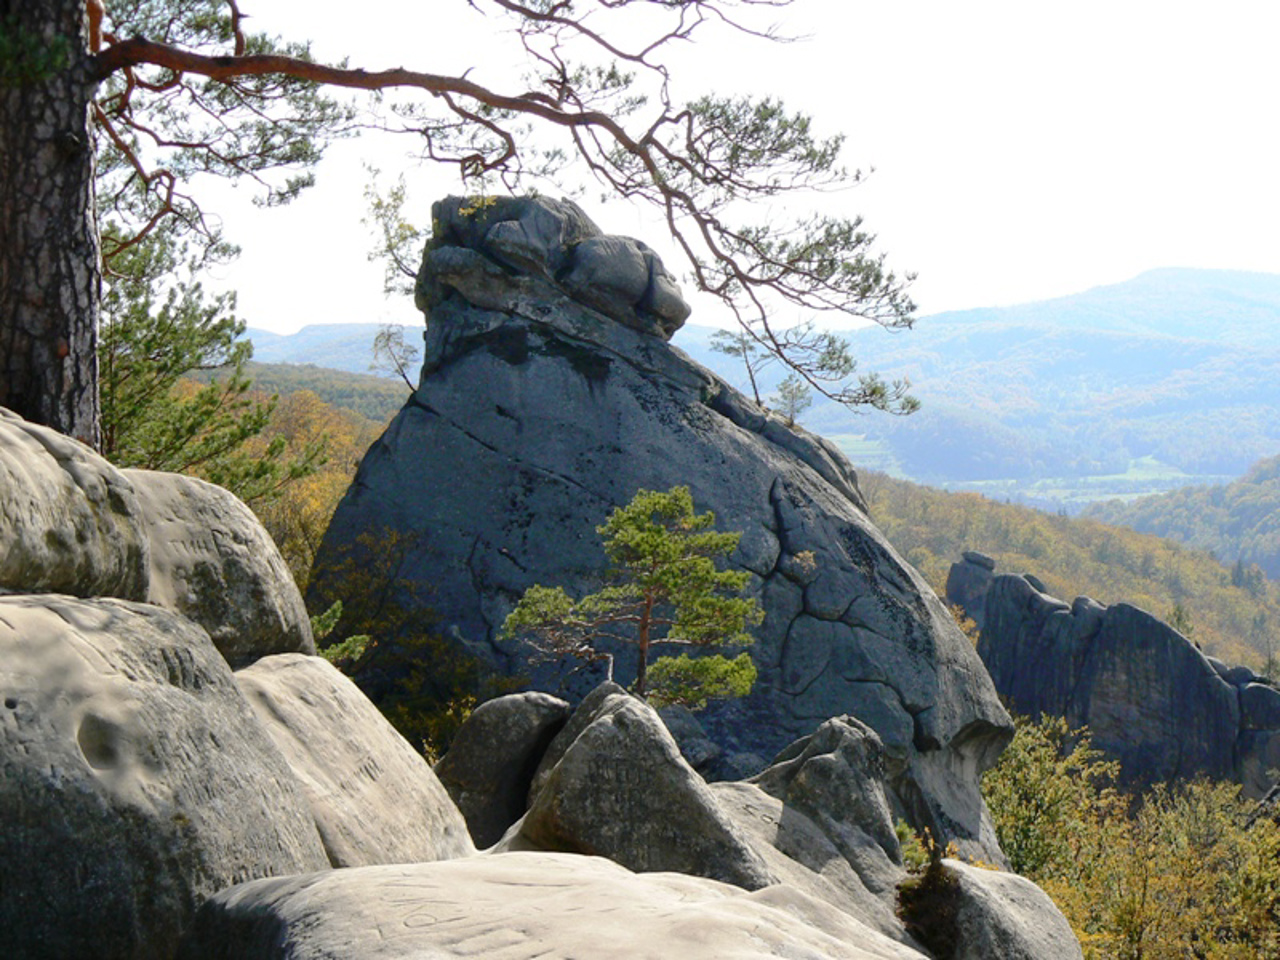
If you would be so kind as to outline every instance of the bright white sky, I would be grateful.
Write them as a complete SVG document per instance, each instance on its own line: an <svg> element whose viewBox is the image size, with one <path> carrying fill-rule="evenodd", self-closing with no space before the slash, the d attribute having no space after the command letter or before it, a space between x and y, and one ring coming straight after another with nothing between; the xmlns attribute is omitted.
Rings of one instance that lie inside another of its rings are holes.
<svg viewBox="0 0 1280 960"><path fill-rule="evenodd" d="M680 97L729 91L776 95L814 116L822 132L847 134L846 163L876 172L861 187L824 200L847 214L863 213L895 269L920 275L912 291L922 314L1048 298L1122 280L1157 266L1185 266L1280 272L1280 55L1280 4L1272 0L1074 0L1070 3L988 0L797 0L792 8L774 12L784 30L810 39L783 47L712 29L672 61ZM245 255L220 280L240 292L240 314L251 325L287 333L311 322L421 322L410 302L383 298L381 266L366 263L362 161L394 174L405 169L424 222L432 199L459 188L449 175L410 163L408 140L367 138L339 144L318 170L319 185L290 207L262 213L249 206L246 190L222 191L212 203ZM474 79L498 81L510 59L492 44L493 23L471 13L463 0L241 0L255 28L314 41L316 55L374 69L402 65L434 73L475 68ZM593 189L581 202L605 230L639 236L665 254L672 249L661 228L619 203L601 206ZM696 310L692 322L712 322L715 317ZM667 264L682 274L685 266L669 254Z"/></svg>

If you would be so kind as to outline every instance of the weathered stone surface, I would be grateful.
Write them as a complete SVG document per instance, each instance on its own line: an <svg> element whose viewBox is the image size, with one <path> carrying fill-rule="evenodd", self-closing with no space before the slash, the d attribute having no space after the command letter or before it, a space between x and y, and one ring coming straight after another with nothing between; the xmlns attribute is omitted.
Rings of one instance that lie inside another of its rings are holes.
<svg viewBox="0 0 1280 960"><path fill-rule="evenodd" d="M872 729L851 716L842 716L825 721L812 736L800 739L778 755L773 764L752 780L766 793L805 813L841 840L848 838L849 849L865 850L877 847L872 856L901 866L901 852L885 790L886 774L884 747Z"/></svg>
<svg viewBox="0 0 1280 960"><path fill-rule="evenodd" d="M261 659L235 673L236 679L262 724L301 783L330 863L336 868L447 859L475 853L464 820L424 758L394 728L354 684L323 658L294 654L281 654Z"/></svg>
<svg viewBox="0 0 1280 960"><path fill-rule="evenodd" d="M148 538L137 496L122 473L84 445L46 427L30 423L0 407L0 590L19 592L56 592L79 596L109 596L141 601L147 597L149 551Z"/></svg>
<svg viewBox="0 0 1280 960"><path fill-rule="evenodd" d="M987 556L966 550L963 555L963 562L953 564L949 571L945 587L945 594L948 602L962 606L981 630L984 622L983 602L994 575L994 561Z"/></svg>
<svg viewBox="0 0 1280 960"><path fill-rule="evenodd" d="M505 309L521 285L491 268L494 263L533 277L608 318L641 332L669 339L691 313L674 279L665 269L659 257L643 243L628 237L606 236L573 201L544 198L449 198L433 204L434 238L425 251L416 297L419 307L429 313L448 295L447 290L457 290L484 309Z"/></svg>
<svg viewBox="0 0 1280 960"><path fill-rule="evenodd" d="M906 875L905 870L882 853L869 851L870 841L850 846L839 830L834 835L805 813L764 792L754 783L724 781L709 785L717 803L763 859L771 875L780 882L834 906L882 934L917 949L895 913L895 887Z"/></svg>
<svg viewBox="0 0 1280 960"><path fill-rule="evenodd" d="M604 856L637 872L671 871L718 880L754 890L773 882L764 863L718 807L706 784L686 762L656 712L642 701L627 694L610 692L602 698L584 704L577 713L588 715L581 728L566 745L557 744L558 760L537 782L537 791L519 829L524 838L541 849Z"/></svg>
<svg viewBox="0 0 1280 960"><path fill-rule="evenodd" d="M699 719L724 754L770 756L832 715L854 714L874 726L895 760L889 784L911 821L987 860L997 857L986 837L976 777L1012 736L1009 721L974 650L920 576L893 551L867 518L852 468L834 447L755 406L657 337L643 335L573 300L540 269L513 272L510 254L499 265L468 232L486 235L496 222L524 222L523 215L506 215L500 202L489 212L440 231L426 253L418 300L428 311L424 372L413 398L365 458L324 539L312 584L318 605L330 596L325 576L359 550L358 537L386 529L419 538L422 545L400 574L428 591L440 629L505 673L531 675L537 689L560 692L567 666L529 663L527 646L500 638L499 628L519 596L533 583L558 584L575 594L597 589L606 562L595 527L639 490L689 485L698 511L714 510L718 528L743 532L731 565L749 571L767 613L751 651L761 675L752 694L739 702L710 707ZM563 688L570 701L582 697L601 676L585 670ZM634 650L614 647L617 677L628 682L635 671ZM570 262L552 250L546 263Z"/></svg>
<svg viewBox="0 0 1280 960"><path fill-rule="evenodd" d="M1251 682L1240 688L1239 695L1241 710L1241 725L1244 730L1280 730L1280 691L1266 684Z"/></svg>
<svg viewBox="0 0 1280 960"><path fill-rule="evenodd" d="M1023 576L995 575L985 595L966 599L984 611L985 621L978 649L997 687L1016 711L1032 715L1047 714L1065 717L1073 726L1089 726L1095 746L1122 763L1122 774L1129 783L1142 784L1201 775L1241 782L1252 796L1260 796L1269 786L1258 770L1270 750L1270 733L1280 731L1280 692L1252 680L1253 672L1216 663L1175 630L1144 611L1123 602L1107 607L1082 596L1070 606L1041 592ZM952 566L953 579L958 568L972 566L969 562Z"/></svg>
<svg viewBox="0 0 1280 960"><path fill-rule="evenodd" d="M912 942L894 914L897 886L906 876L886 792L885 758L881 742L872 729L849 716L827 720L815 733L792 744L770 766L748 783L713 783L712 793L741 829L746 830L775 876L847 911L884 934L907 943Z"/></svg>
<svg viewBox="0 0 1280 960"><path fill-rule="evenodd" d="M271 653L316 653L308 615L295 582L276 545L252 511L228 490L192 477L155 471L125 470L125 475L139 495L150 542L150 574L147 600L185 616L204 627L226 659L235 667Z"/></svg>
<svg viewBox="0 0 1280 960"><path fill-rule="evenodd" d="M666 873L636 875L607 860L554 853L509 853L436 863L371 867L245 884L223 891L204 905L176 960L332 960L414 960L418 958L477 956L515 960L555 957L606 957L616 960L757 960L774 957L792 960L924 960L924 955L876 933L843 912L784 885L773 886L753 893L709 880Z"/></svg>
<svg viewBox="0 0 1280 960"><path fill-rule="evenodd" d="M445 756L435 765L435 772L461 811L475 844L482 848L492 846L525 812L533 776L549 745L568 719L571 709L567 702L543 693L529 692L499 697L480 705L463 723Z"/></svg>
<svg viewBox="0 0 1280 960"><path fill-rule="evenodd" d="M1082 949L1066 919L1046 894L1032 882L1018 875L979 868L956 860L944 860L944 867L958 883L958 907L956 917L958 948L953 956L957 960L1081 960Z"/></svg>
<svg viewBox="0 0 1280 960"><path fill-rule="evenodd" d="M1238 687L1242 687L1256 681L1257 677L1251 669L1243 665L1230 666L1223 677L1226 682Z"/></svg>
<svg viewBox="0 0 1280 960"><path fill-rule="evenodd" d="M329 865L297 780L256 719L227 666L203 630L183 618L153 606L110 600L80 600L58 595L0 596L0 742L3 746L4 776L0 780L0 857L5 876L0 904L0 957L166 958L202 900L220 889L251 878L323 869Z"/></svg>

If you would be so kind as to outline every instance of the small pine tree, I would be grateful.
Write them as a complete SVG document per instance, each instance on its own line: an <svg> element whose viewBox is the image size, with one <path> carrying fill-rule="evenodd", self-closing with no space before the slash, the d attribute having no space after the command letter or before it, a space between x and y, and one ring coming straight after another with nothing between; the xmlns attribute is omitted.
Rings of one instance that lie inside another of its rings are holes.
<svg viewBox="0 0 1280 960"><path fill-rule="evenodd" d="M801 414L812 405L812 389L796 373L790 373L779 384L777 393L772 399L776 410L785 418L789 426L794 426Z"/></svg>
<svg viewBox="0 0 1280 960"><path fill-rule="evenodd" d="M761 622L763 613L755 599L738 596L748 583L748 572L718 569L716 561L734 551L741 534L714 532L714 514L695 515L689 488L678 486L664 493L641 489L629 504L615 510L598 530L611 565L611 586L575 601L560 587L530 586L503 625L505 637L524 637L544 659L571 656L586 661L612 660L597 644L608 637L637 647L637 673L633 692L642 697L651 692L648 665L652 645L659 643L704 648L747 645L754 641L746 629ZM709 698L744 695L755 680L755 666L745 651L732 660L721 655L665 657L655 660L652 678L655 700L703 707Z"/></svg>

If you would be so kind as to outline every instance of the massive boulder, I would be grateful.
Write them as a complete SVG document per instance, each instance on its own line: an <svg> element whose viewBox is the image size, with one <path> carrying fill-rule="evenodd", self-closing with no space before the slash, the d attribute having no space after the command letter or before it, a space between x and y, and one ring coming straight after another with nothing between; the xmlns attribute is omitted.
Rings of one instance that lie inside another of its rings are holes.
<svg viewBox="0 0 1280 960"><path fill-rule="evenodd" d="M131 482L141 502L150 545L150 574L146 600L187 616L206 629L225 658L235 667L269 654L293 652L315 654L311 625L302 598L276 545L252 511L234 495L220 487L182 474L128 469L122 473Z"/></svg>
<svg viewBox="0 0 1280 960"><path fill-rule="evenodd" d="M461 812L476 846L491 847L526 811L533 777L545 752L568 718L571 709L565 701L537 691L499 697L482 704L463 722L445 756L435 765L435 772Z"/></svg>
<svg viewBox="0 0 1280 960"><path fill-rule="evenodd" d="M702 778L686 763L655 711L642 701L609 685L602 694L589 696L549 750L547 767L535 781L535 793L520 826L520 835L539 849L604 856L637 872L669 871L710 878L754 890L774 882L763 861L720 809Z"/></svg>
<svg viewBox="0 0 1280 960"><path fill-rule="evenodd" d="M1228 668L1206 656L1188 639L1149 613L1123 602L1106 607L1084 596L1069 604L1045 594L1028 576L993 575L985 592L959 591L949 597L983 625L977 649L1000 692L1018 713L1062 716L1074 727L1089 726L1095 747L1120 762L1125 781L1137 785L1203 775L1240 782L1254 798L1268 790L1267 767L1280 757L1280 692L1244 668ZM954 564L947 584L971 584L973 560Z"/></svg>
<svg viewBox="0 0 1280 960"><path fill-rule="evenodd" d="M264 727L301 782L331 865L338 867L428 861L465 856L475 852L462 817L427 762L376 709L355 684L324 659L296 654L282 654L264 658L237 672L236 679Z"/></svg>
<svg viewBox="0 0 1280 960"><path fill-rule="evenodd" d="M414 550L398 574L430 592L432 622L459 647L509 674L530 674L538 687L555 693L566 680L563 665L530 665L525 646L499 637L501 623L525 589L535 583L562 585L574 593L598 588L605 560L595 527L639 490L689 485L698 509L715 511L718 528L744 534L730 563L754 574L752 588L767 612L752 653L761 675L750 697L708 711L703 724L728 757L768 756L833 715L855 714L880 734L890 765L891 802L916 824L994 858L976 781L1011 736L1011 726L974 651L919 574L902 560L868 520L852 467L832 445L757 407L665 342L685 313L668 278L640 245L592 243L592 259L615 249L617 262L579 260L599 232L573 204L535 199L487 204L449 200L433 208L436 230L419 274L418 299L427 312L425 361L419 387L383 436L369 450L326 535L312 585L320 596L342 597L339 572L361 549L358 539L385 530L412 538ZM595 288L583 278L632 276L629 293L617 300L620 278ZM618 676L634 675L633 653L616 648ZM581 676L564 687L576 699L599 678ZM641 292L636 257L648 264L648 286Z"/></svg>
<svg viewBox="0 0 1280 960"><path fill-rule="evenodd" d="M201 627L157 607L114 600L85 600L50 594L0 596L0 749L5 774L0 780L0 855L5 878L0 904L0 956L132 958L167 957L203 900L224 887L252 878L317 870L329 864L298 781L255 718L225 662Z"/></svg>
<svg viewBox="0 0 1280 960"><path fill-rule="evenodd" d="M0 408L0 592L46 592L150 602L185 616L204 627L228 662L238 665L269 654L288 652L315 653L311 627L302 598L276 546L251 510L226 490L194 478L156 471L120 470L82 444Z"/></svg>
<svg viewBox="0 0 1280 960"><path fill-rule="evenodd" d="M112 596L128 600L146 600L149 581L149 541L142 510L132 484L115 468L89 448L46 427L30 423L0 407L0 590L62 593L78 596Z"/></svg>

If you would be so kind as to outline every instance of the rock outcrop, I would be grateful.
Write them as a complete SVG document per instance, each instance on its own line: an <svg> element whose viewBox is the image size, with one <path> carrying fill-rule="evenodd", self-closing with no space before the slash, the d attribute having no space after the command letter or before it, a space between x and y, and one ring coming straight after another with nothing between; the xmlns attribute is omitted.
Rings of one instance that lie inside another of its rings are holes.
<svg viewBox="0 0 1280 960"><path fill-rule="evenodd" d="M110 596L128 600L145 601L149 583L149 540L137 494L121 472L83 445L52 430L28 422L6 410L0 409L0 546L0 590L62 593L77 596Z"/></svg>
<svg viewBox="0 0 1280 960"><path fill-rule="evenodd" d="M480 204L449 200L433 208L436 230L419 274L418 301L428 314L422 378L411 400L366 456L325 537L312 586L319 596L342 596L339 582L327 583L361 549L357 539L388 529L416 543L400 575L430 590L432 619L458 646L506 673L531 675L539 689L559 692L564 667L531 665L522 644L501 640L498 629L518 598L533 583L564 585L571 593L596 589L605 561L595 526L639 489L689 485L698 509L715 511L718 528L744 534L730 563L749 572L767 615L752 652L760 677L750 697L708 711L702 722L734 774L745 773L743 758L769 756L833 715L853 714L876 730L887 752L891 804L915 823L987 860L997 859L976 783L1011 735L1010 723L977 656L922 578L896 554L868 520L852 468L833 446L758 408L665 342L688 310L650 252L632 241L604 242L584 214L569 202L526 200ZM578 700L599 676L572 679L564 691ZM634 674L633 653L616 649L618 676Z"/></svg>
<svg viewBox="0 0 1280 960"><path fill-rule="evenodd" d="M1120 762L1124 778L1135 785L1203 775L1240 782L1251 797L1261 797L1271 785L1266 774L1280 759L1280 692L1243 667L1229 668L1209 657L1169 625L1138 608L1122 602L1106 607L1084 596L1069 604L1047 595L1027 576L995 574L967 558L953 566L948 582L948 596L983 626L977 648L999 691L1018 713L1064 716L1073 727L1089 726L1095 747ZM972 584L986 569L986 592L952 590L952 584Z"/></svg>
<svg viewBox="0 0 1280 960"><path fill-rule="evenodd" d="M205 898L230 885L257 877L313 871L329 865L300 785L259 724L207 634L191 622L156 607L113 600L84 600L53 594L0 596L0 737L4 774L0 781L0 861L5 864L4 894L0 897L0 955L8 957L166 957Z"/></svg>
<svg viewBox="0 0 1280 960"><path fill-rule="evenodd" d="M529 794L536 768L571 712L567 702L543 693L531 692L500 697L478 706L459 730L445 756L435 765L435 772L464 817L475 844L483 849L493 845L527 811Z"/></svg>
<svg viewBox="0 0 1280 960"><path fill-rule="evenodd" d="M316 653L311 628L302 598L276 546L251 511L228 491L196 479L172 473L118 469L83 445L0 408L0 592L50 592L82 597L109 597L153 603L201 624L230 663L240 665L269 654L289 652Z"/></svg>
<svg viewBox="0 0 1280 960"><path fill-rule="evenodd" d="M783 956L924 959L892 914L893 851L876 840L887 882L857 856L834 872L817 860L823 829L786 804L804 802L814 818L851 832L868 814L870 835L881 836L885 795L875 733L851 720L848 738L826 734L787 754L787 766L767 778L787 799L776 799L750 783L707 786L683 760L654 710L612 684L592 693L566 724L566 704L541 694L521 694L476 711L459 744L512 761L512 776L489 777L522 814L525 787L540 785L531 810L488 855L476 855L460 815L426 763L399 737L352 683L322 659L291 652L263 657L235 672L201 623L151 603L28 591L17 569L0 597L0 794L0 858L5 866L0 908L0 957L168 960L174 956L399 958L462 953L491 956ZM167 508L155 525L145 511L152 480L170 490L187 486L168 477L114 472L86 449L20 426L21 445L0 443L0 467L11 477L50 471L49 448L77 479L63 504L89 518L113 484L122 504L134 497L142 513L118 510L144 557L176 514ZM226 571L237 555L216 550L225 508L207 514L198 506L178 532L211 537L202 561L218 570L179 576L192 610L216 632L244 615L240 608L218 613ZM60 543L62 515L0 488L0 505L16 544L55 544L63 554L90 546ZM763 808L780 824L808 823L812 868L784 853L754 812ZM509 851L534 840L600 851L649 871L672 867L727 877L736 884L667 872L634 873L618 863L575 854ZM91 559L31 563L34 586L48 587L48 572L81 565L88 585L101 585L102 543ZM282 642L267 628L241 655ZM133 587L143 592L156 568L147 563ZM850 785L873 801L835 797ZM825 820L823 797L842 800ZM546 744L551 730L563 722L562 739ZM458 770L485 770L458 757ZM200 484L188 489L216 504ZM262 542L257 527L242 542Z"/></svg>
<svg viewBox="0 0 1280 960"><path fill-rule="evenodd" d="M291 653L264 658L237 672L236 679L263 726L300 781L331 866L346 867L451 859L475 853L465 822L422 755L412 748L349 679L322 658Z"/></svg>
<svg viewBox="0 0 1280 960"><path fill-rule="evenodd" d="M1022 876L984 869L955 860L943 860L944 868L955 882L957 906L955 917L958 947L953 960L1082 960L1082 949L1068 923L1043 890Z"/></svg>
<svg viewBox="0 0 1280 960"><path fill-rule="evenodd" d="M605 859L564 854L524 852L438 863L364 868L249 883L224 891L206 903L176 960L231 960L250 956L262 960L405 960L422 957L482 956L518 960L552 957L607 957L619 960L756 960L769 957L835 960L922 960L924 955L876 933L839 910L783 885L751 893L715 881L669 873L635 874Z"/></svg>
<svg viewBox="0 0 1280 960"><path fill-rule="evenodd" d="M310 622L301 596L277 547L252 511L229 491L195 478L157 471L127 470L122 473L134 487L142 507L150 548L147 600L188 617L206 629L225 658L235 667L270 653L315 653Z"/></svg>
<svg viewBox="0 0 1280 960"><path fill-rule="evenodd" d="M682 758L675 743L652 707L624 692L605 689L588 697L547 754L552 761L536 780L535 793L520 826L520 836L540 849L602 856L638 872L668 871L718 880L754 891L774 882L762 859L723 813L704 781Z"/></svg>

